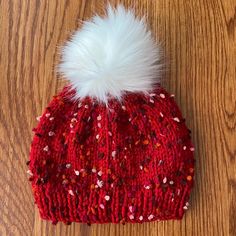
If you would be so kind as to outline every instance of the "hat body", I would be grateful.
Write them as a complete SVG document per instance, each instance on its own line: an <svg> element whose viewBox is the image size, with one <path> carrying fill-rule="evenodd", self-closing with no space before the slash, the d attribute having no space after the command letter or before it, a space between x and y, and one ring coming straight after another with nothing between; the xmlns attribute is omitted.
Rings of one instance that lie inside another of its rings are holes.
<svg viewBox="0 0 236 236"><path fill-rule="evenodd" d="M66 86L62 92L55 96L46 109L34 131L35 133L31 147L29 168L32 174L30 178L36 203L39 209L42 218L53 222L62 221L66 223L72 222L95 223L143 222L147 221L173 219L181 219L188 206L190 191L193 185L194 160L190 132L186 126L179 109L174 100L163 88L157 86L151 94L127 93L121 102L115 99L109 100L108 106L88 97L80 100L75 101L69 98L76 92Z"/></svg>

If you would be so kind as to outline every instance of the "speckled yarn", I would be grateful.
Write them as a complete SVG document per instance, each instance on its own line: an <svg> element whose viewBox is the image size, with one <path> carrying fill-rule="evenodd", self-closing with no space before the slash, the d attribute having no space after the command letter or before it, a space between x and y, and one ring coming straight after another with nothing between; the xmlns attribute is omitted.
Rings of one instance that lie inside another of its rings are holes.
<svg viewBox="0 0 236 236"><path fill-rule="evenodd" d="M67 86L59 95L55 96L40 119L38 126L34 130L35 134L31 148L29 166L30 181L31 181L36 203L43 219L50 220L54 223L61 221L68 223L72 222L97 223L123 223L127 222L138 223L149 221L173 219L181 219L188 206L190 191L193 185L194 160L193 153L194 149L190 139L190 133L174 100L165 90L158 86L151 95L135 94L127 94L121 102L112 99L107 107L88 98L75 102L68 98L70 92Z"/></svg>

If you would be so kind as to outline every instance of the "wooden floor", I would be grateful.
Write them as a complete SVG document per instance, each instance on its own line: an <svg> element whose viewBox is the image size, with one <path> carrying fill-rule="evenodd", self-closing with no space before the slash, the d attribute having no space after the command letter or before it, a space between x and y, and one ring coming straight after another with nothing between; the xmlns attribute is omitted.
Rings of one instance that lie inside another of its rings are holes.
<svg viewBox="0 0 236 236"><path fill-rule="evenodd" d="M163 84L169 92L174 93L193 135L193 140L196 147L196 181L195 188L191 196L191 207L182 221L175 221L138 224L116 225L109 224L88 226L84 224L73 224L69 227L59 223L55 226L40 219L34 204L30 186L26 174L27 168L25 164L28 158L29 148L32 136L31 128L37 123L35 117L39 115L55 93L62 87L62 83L57 81L54 67L58 60L58 48L80 24L80 20L87 19L96 12L102 13L107 1L95 0L0 0L0 121L0 235L58 235L107 236L155 235L206 236L236 235L236 4L235 0L132 0L120 1L126 5L134 7L137 13L141 15L146 14L148 23L156 39L161 41L165 51L166 67Z"/></svg>

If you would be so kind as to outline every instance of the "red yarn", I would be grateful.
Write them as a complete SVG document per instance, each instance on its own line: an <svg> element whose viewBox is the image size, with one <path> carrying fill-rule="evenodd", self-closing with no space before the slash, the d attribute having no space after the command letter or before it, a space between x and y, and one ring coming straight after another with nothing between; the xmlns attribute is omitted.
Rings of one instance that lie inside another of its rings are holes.
<svg viewBox="0 0 236 236"><path fill-rule="evenodd" d="M98 223L141 222L157 220L181 219L188 206L190 191L193 185L193 175L194 167L193 148L190 138L190 132L185 125L184 120L173 98L163 89L159 87L149 96L138 94L127 94L122 102L111 100L108 108L88 98L76 103L67 98L70 93L67 87L53 99L42 116L38 125L34 130L35 134L31 148L29 165L34 196L42 218L53 222L62 221L66 223L75 222Z"/></svg>

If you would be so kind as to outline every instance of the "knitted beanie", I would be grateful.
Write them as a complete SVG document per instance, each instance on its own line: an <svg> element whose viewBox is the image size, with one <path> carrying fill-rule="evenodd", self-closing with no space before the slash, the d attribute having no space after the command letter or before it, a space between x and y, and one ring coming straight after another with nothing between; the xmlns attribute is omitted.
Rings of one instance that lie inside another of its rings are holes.
<svg viewBox="0 0 236 236"><path fill-rule="evenodd" d="M62 59L58 68L63 77L69 80L69 84L56 96L52 100L40 118L37 127L33 130L35 134L31 147L28 175L29 173L35 200L42 218L56 223L60 221L67 223L73 222L94 223L123 223L127 222L138 223L149 221L175 219L181 219L188 208L189 195L193 184L194 160L193 153L194 149L190 137L190 132L186 126L180 111L175 102L173 96L168 94L160 85L160 48L154 41L143 19L136 18L132 10L126 10L123 6L119 6L115 9L109 6L105 17L95 16L90 22L85 22L81 30L77 31L62 49Z"/></svg>

